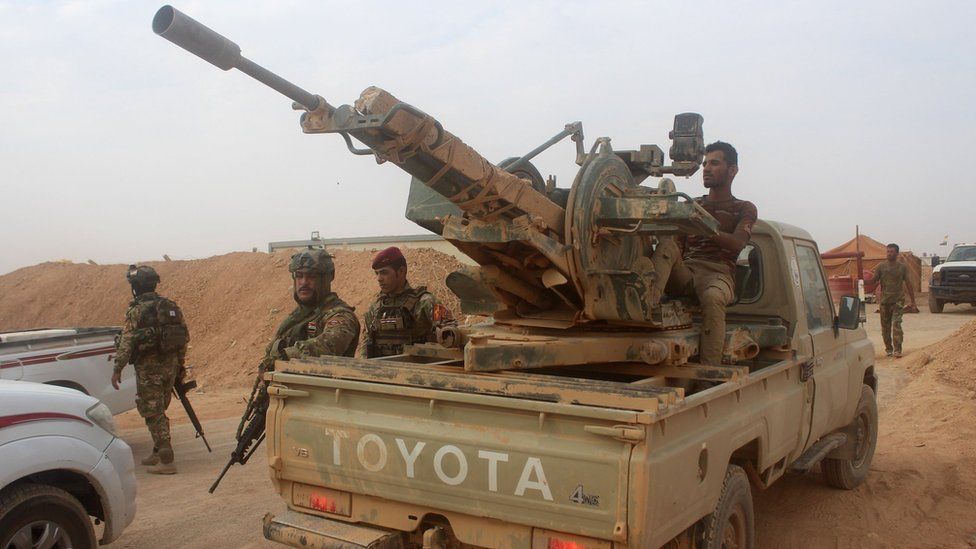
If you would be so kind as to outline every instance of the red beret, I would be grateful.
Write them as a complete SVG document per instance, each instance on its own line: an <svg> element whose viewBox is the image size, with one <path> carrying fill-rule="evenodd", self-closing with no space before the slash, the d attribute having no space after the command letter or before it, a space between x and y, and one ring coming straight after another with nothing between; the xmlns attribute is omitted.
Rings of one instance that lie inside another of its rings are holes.
<svg viewBox="0 0 976 549"><path fill-rule="evenodd" d="M375 270L391 265L393 263L401 260L405 262L405 259L400 249L394 246L385 249L377 253L372 263L372 268Z"/></svg>

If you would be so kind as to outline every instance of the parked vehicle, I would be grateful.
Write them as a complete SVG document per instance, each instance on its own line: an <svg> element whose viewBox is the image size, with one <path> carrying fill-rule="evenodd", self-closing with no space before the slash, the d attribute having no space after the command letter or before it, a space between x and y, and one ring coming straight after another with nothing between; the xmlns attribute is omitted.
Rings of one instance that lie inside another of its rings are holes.
<svg viewBox="0 0 976 549"><path fill-rule="evenodd" d="M931 313L942 313L945 303L967 303L976 306L976 244L961 244L955 246L943 263L934 266L929 286L929 308Z"/></svg>
<svg viewBox="0 0 976 549"><path fill-rule="evenodd" d="M104 524L100 541L104 544L117 539L134 518L136 487L133 456L130 447L116 435L112 414L105 404L76 390L28 382L0 380L0 548L43 547L91 548L97 546L92 518Z"/></svg>
<svg viewBox="0 0 976 549"><path fill-rule="evenodd" d="M731 366L645 364L636 351L633 361L549 369L545 374L525 371L471 372L470 360L496 352L510 359L577 363L621 345L639 350L653 340L679 346L696 343L700 326L661 333L561 333L557 330L526 331L501 323L463 328L462 350L438 349L436 344L414 346L406 355L382 361L333 357L279 363L269 375L271 401L266 421L272 480L291 510L265 521L265 537L292 545L313 539L324 545L367 539L349 547L420 547L425 535L477 547L518 547L650 548L672 541L713 548L704 539L727 536L741 547L753 546L751 486L763 490L789 471L804 472L819 464L829 485L851 490L866 478L877 440L876 379L872 345L857 321L860 305L854 297L842 297L839 312L834 309L815 243L805 231L788 225L760 221L745 254L754 256L750 272L742 274L738 304L729 310L728 336L745 329L760 348L754 357Z"/></svg>
<svg viewBox="0 0 976 549"><path fill-rule="evenodd" d="M451 273L446 281L466 314L492 315L492 323L438 329L436 343L407 345L403 354L374 360L331 356L277 362L251 397L229 464L242 462L266 438L271 478L289 510L264 519L265 538L299 547L387 548L642 549L666 545L752 548L755 540L751 487L766 488L789 471L806 471L819 463L828 485L851 490L867 477L878 434L873 347L860 325L860 300L846 295L833 305L817 246L806 231L788 224L759 221L734 267L736 297L728 311L723 366L697 362L702 324L697 303L658 294L652 241L675 235L717 235L719 222L664 177L655 186L640 184L649 177L692 175L701 166L705 149L700 114L675 115L667 166L662 146L642 143L637 150L615 150L607 137L585 148L581 123L571 123L546 143L504 167L491 162L425 112L376 87L367 88L353 104L336 107L243 57L239 46L167 5L153 19L153 31L224 70L237 68L288 96L302 109L301 126L306 133L339 133L353 154L371 154L413 175L412 185L433 191L420 203L412 191L407 217L436 231L479 264ZM579 171L570 189L559 188L530 165L531 158L560 139L573 136ZM356 150L353 138L370 148Z"/></svg>
<svg viewBox="0 0 976 549"><path fill-rule="evenodd" d="M133 368L126 368L123 372L120 390L115 390L111 384L115 350L114 339L121 331L121 327L95 327L91 328L71 328L41 329L0 333L0 379L29 381L71 388L92 396L106 404L114 415L135 408L135 376Z"/></svg>

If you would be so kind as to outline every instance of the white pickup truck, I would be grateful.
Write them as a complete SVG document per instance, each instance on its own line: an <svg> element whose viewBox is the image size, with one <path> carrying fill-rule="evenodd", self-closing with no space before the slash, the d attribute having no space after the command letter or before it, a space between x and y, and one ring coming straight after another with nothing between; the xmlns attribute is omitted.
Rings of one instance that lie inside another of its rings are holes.
<svg viewBox="0 0 976 549"><path fill-rule="evenodd" d="M120 390L114 390L111 385L112 365L115 353L114 339L121 331L120 327L41 329L0 333L0 379L29 381L71 388L92 396L106 404L113 414L119 414L135 407L135 377L133 368L124 369Z"/></svg>

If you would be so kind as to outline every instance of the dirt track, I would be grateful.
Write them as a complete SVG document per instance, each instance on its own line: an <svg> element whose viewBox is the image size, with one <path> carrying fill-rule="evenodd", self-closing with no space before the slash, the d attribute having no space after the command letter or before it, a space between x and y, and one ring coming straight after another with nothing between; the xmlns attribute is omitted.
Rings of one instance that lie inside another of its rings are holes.
<svg viewBox="0 0 976 549"><path fill-rule="evenodd" d="M976 402L965 389L948 386L917 365L932 351L930 347L899 360L879 358L881 422L879 444L868 483L849 493L826 487L818 472L784 478L767 491L755 494L758 546L765 548L798 547L970 547L968 542L976 533L976 425ZM214 496L205 492L229 455L245 389L223 389L193 396L202 416L215 453L207 454L201 442L194 439L181 410L171 408L180 474L174 477L157 477L140 472L137 520L112 547L203 547L207 546L278 547L260 537L261 516L284 508L268 480L265 452L259 451L246 467L233 466ZM910 353L938 341L976 317L976 307L948 307L943 315L905 315L906 351ZM131 412L118 417L124 436L140 458L152 447L140 418ZM869 308L869 334L881 346L877 315Z"/></svg>

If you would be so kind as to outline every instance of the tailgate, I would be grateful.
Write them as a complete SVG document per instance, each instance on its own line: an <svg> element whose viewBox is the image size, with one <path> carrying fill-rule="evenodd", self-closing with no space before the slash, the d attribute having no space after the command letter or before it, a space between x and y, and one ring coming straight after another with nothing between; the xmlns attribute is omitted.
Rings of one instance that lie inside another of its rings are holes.
<svg viewBox="0 0 976 549"><path fill-rule="evenodd" d="M473 390L453 390L452 375L424 365L384 363L382 368L362 360L331 357L279 365L280 371L270 374L277 397L268 414L270 450L281 480L326 487L416 505L415 514L447 511L610 539L625 537L628 466L632 446L643 438L643 424L649 416L639 411L551 401L543 385L556 384L558 393L565 393L566 378L517 374L518 383L505 383L506 375L459 374ZM639 393L625 387L623 402L657 406L655 390ZM353 497L351 519L375 524L378 511L359 507ZM599 381L583 380L605 399L608 394ZM519 397L499 393L498 388L518 385ZM533 394L524 380L534 378L539 389ZM391 369L407 373L405 378L388 375ZM303 504L297 492L289 504Z"/></svg>

